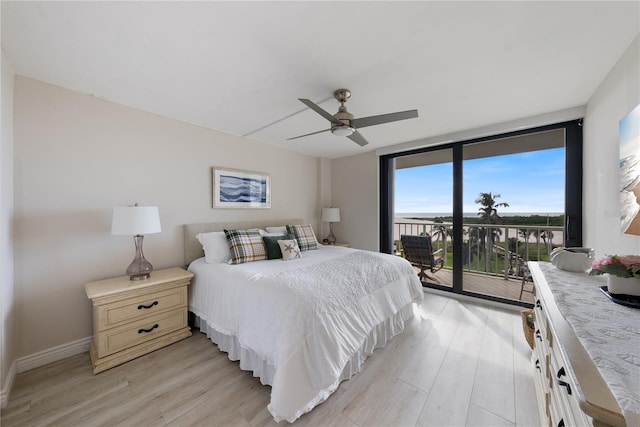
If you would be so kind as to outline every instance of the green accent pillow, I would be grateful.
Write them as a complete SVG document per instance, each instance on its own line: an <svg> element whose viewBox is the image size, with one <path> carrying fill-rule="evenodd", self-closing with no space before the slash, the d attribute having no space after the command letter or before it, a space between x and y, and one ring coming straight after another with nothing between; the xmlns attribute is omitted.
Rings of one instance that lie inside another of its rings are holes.
<svg viewBox="0 0 640 427"><path fill-rule="evenodd" d="M279 259L283 258L282 252L278 243L279 240L290 240L295 239L294 235L290 234L275 236L263 236L263 240L267 255L267 259Z"/></svg>

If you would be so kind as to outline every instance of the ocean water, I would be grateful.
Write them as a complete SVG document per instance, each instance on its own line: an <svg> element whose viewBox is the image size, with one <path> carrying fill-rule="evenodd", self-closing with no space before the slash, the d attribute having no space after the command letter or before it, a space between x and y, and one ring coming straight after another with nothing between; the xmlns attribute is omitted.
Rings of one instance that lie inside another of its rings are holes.
<svg viewBox="0 0 640 427"><path fill-rule="evenodd" d="M640 180L640 156L633 154L620 159L619 163L620 175L620 191L633 191L633 190Z"/></svg>

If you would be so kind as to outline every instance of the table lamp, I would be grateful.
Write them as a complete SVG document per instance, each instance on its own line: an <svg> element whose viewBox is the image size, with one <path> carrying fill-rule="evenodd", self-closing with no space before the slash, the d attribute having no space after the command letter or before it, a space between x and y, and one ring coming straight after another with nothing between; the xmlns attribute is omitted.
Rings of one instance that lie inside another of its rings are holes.
<svg viewBox="0 0 640 427"><path fill-rule="evenodd" d="M340 208L322 208L322 222L330 222L330 230L329 234L325 240L332 245L336 243L336 239L333 233L333 222L340 222Z"/></svg>
<svg viewBox="0 0 640 427"><path fill-rule="evenodd" d="M121 207L115 207L113 213L111 235L133 235L135 246L135 256L133 260L126 270L126 274L130 276L130 280L143 280L149 278L153 267L144 257L143 252L143 234L159 233L161 230L158 207L140 207L137 203L133 206Z"/></svg>

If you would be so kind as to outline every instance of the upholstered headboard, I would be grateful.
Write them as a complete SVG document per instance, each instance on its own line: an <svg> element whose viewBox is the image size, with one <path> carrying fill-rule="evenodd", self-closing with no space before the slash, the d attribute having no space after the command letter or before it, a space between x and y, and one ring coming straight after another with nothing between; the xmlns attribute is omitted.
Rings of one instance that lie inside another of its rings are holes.
<svg viewBox="0 0 640 427"><path fill-rule="evenodd" d="M287 225L301 225L305 224L303 219L285 219L281 220L265 220L229 222L186 224L183 226L184 240L184 259L186 267L193 261L204 256L204 252L200 243L196 238L197 233L202 233L218 231L222 231L225 229L240 229L259 228L263 229L267 227Z"/></svg>

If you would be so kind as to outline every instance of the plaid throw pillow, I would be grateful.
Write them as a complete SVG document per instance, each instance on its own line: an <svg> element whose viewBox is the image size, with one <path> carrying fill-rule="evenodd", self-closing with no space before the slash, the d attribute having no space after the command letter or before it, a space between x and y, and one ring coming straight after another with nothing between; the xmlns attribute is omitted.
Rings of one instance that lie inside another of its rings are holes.
<svg viewBox="0 0 640 427"><path fill-rule="evenodd" d="M317 241L311 225L286 225L288 233L294 235L298 243L298 245L301 251L313 250L317 250Z"/></svg>
<svg viewBox="0 0 640 427"><path fill-rule="evenodd" d="M231 258L228 264L238 264L267 259L265 247L261 236L258 231L235 230L223 230L227 239L231 253Z"/></svg>

